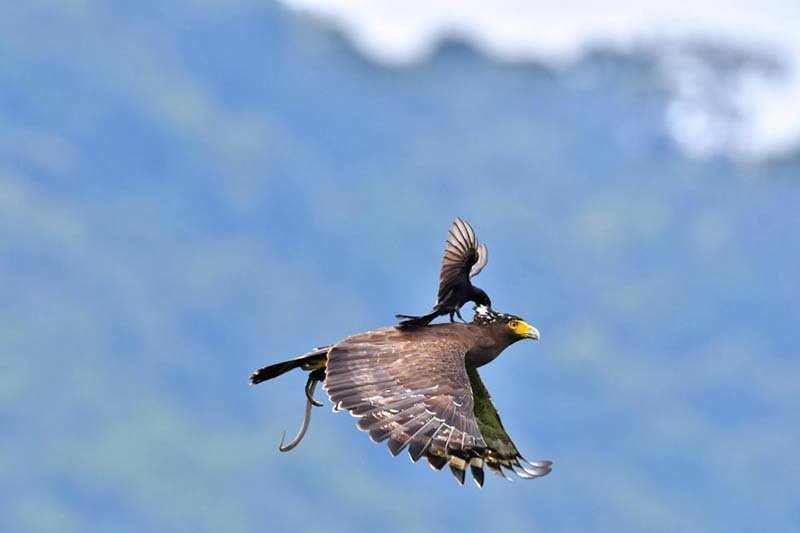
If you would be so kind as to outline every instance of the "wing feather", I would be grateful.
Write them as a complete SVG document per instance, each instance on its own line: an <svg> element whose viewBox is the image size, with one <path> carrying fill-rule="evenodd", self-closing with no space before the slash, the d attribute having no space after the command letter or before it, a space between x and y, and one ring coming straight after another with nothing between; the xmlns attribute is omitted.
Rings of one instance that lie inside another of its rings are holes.
<svg viewBox="0 0 800 533"><path fill-rule="evenodd" d="M478 258L475 264L471 267L469 275L470 279L471 278L479 274L488 262L488 248L484 243L480 243L477 250Z"/></svg>
<svg viewBox="0 0 800 533"><path fill-rule="evenodd" d="M492 400L476 369L469 369L468 373L474 397L474 404L475 418L487 445L487 452L484 457L485 466L495 473L505 478L503 468L515 473L518 477L529 479L547 475L551 470L552 462L545 460L535 461L531 463L524 459L505 430Z"/></svg>
<svg viewBox="0 0 800 533"><path fill-rule="evenodd" d="M474 230L470 224L460 218L456 218L448 232L440 274L440 281L437 302L443 302L451 291L457 286L467 283L470 278L478 274L486 265L488 261L488 250L484 244L479 243Z"/></svg>
<svg viewBox="0 0 800 533"><path fill-rule="evenodd" d="M369 432L371 438L378 442L387 440L390 452L396 455L407 448L412 460L430 456L448 458L454 454L466 459L479 453L486 446L474 418L472 392L464 361L469 345L457 335L438 335L452 329L451 324L435 328L406 332L391 328L352 337L334 346L328 354L325 387L333 403L359 417L358 428ZM370 363L355 365L352 359ZM464 435L465 431L475 431L473 435ZM440 464L438 458L430 464Z"/></svg>

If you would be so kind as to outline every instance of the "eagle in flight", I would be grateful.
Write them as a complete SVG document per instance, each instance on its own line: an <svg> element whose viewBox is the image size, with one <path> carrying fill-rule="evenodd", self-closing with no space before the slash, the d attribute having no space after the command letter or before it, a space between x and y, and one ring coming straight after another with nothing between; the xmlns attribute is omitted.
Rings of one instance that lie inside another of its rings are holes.
<svg viewBox="0 0 800 533"><path fill-rule="evenodd" d="M281 442L280 451L292 450L302 439L309 425L312 407L323 405L314 399L315 387L321 382L336 411L346 410L359 419L356 425L378 443L386 441L390 452L395 456L406 450L414 462L424 457L434 469L440 470L447 465L457 480L463 485L468 467L477 485L483 486L485 467L504 478L509 471L523 478L537 478L550 473L552 462L547 460L529 461L524 459L506 432L491 398L478 373L478 368L496 359L505 348L522 339L539 340L539 331L520 317L492 310L489 305L476 305L471 323L421 324L390 326L354 335L334 344L313 350L296 358L259 369L252 374L250 382L254 385L299 368L309 373L305 389L307 400L303 424L296 437L288 445ZM454 225L463 224L474 238L474 233L469 225L457 219Z"/></svg>

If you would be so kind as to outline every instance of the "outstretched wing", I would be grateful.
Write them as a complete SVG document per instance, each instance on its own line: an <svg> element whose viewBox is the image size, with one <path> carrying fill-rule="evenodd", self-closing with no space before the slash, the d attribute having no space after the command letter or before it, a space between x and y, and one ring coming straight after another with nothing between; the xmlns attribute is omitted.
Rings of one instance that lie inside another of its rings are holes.
<svg viewBox="0 0 800 533"><path fill-rule="evenodd" d="M468 373L474 398L474 413L481 433L487 445L483 458L486 467L495 473L504 477L503 468L507 469L524 478L540 477L548 474L551 470L552 462L546 460L528 461L522 457L513 442L504 429L493 401L482 381L477 369L469 369Z"/></svg>
<svg viewBox="0 0 800 533"><path fill-rule="evenodd" d="M409 332L388 328L354 336L334 346L329 352L324 385L336 409L346 409L359 418L358 427L367 432L376 443L388 440L389 451L395 456L407 448L412 461L416 461L424 456L437 471L448 464L459 482L463 483L468 464L478 484L482 484L484 461L492 469L513 464L519 454L492 448L482 434L476 414L476 405L470 378L464 364L464 357L469 347L451 326L445 325ZM545 475L523 469L524 476ZM435 334L427 331L435 328Z"/></svg>
<svg viewBox="0 0 800 533"><path fill-rule="evenodd" d="M475 233L470 224L457 217L449 231L440 273L440 280L438 296L438 302L442 302L455 287L468 283L470 278L479 274L488 262L488 248L479 242Z"/></svg>

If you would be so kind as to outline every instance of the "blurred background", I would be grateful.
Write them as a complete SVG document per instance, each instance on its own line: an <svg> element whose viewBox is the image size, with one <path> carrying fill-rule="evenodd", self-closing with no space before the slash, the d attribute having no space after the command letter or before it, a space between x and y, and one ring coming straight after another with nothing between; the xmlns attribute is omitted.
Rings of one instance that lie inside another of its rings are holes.
<svg viewBox="0 0 800 533"><path fill-rule="evenodd" d="M799 530L800 361L797 352L800 168L800 39L795 28L800 6L789 2L700 2L689 12L651 0L634 12L621 2L457 2L295 0L281 4L264 0L143 2L2 2L0 17L0 530L9 532L502 531L795 531ZM491 475L482 491L388 453L356 430L353 418L318 408L304 444L287 455L276 451L282 430L294 433L302 417L304 376L292 374L255 388L246 383L253 369L392 321L395 312L423 312L434 300L445 232L456 215L471 221L492 255L479 280L499 310L520 314L541 330L542 342L516 344L482 372L510 435L528 459L553 459L554 471L544 479L511 483Z"/></svg>

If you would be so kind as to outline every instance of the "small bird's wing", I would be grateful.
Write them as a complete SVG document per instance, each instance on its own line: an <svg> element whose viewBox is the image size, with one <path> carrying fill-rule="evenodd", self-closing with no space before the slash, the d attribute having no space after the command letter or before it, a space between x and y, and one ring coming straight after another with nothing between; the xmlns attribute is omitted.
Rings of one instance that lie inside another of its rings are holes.
<svg viewBox="0 0 800 533"><path fill-rule="evenodd" d="M324 386L336 409L346 409L359 418L358 427L367 432L376 443L388 440L389 451L395 456L407 448L413 462L424 456L437 471L448 464L459 482L463 483L468 464L478 484L483 482L483 464L491 469L518 464L516 448L511 452L506 449L510 440L492 433L493 442L502 447L495 450L482 435L475 409L478 405L485 411L485 400L481 397L476 404L470 379L463 360L470 346L453 326L446 325L409 332L388 328L357 335L333 346L329 353ZM519 466L523 477L542 475ZM484 422L487 428L492 429L491 422Z"/></svg>
<svg viewBox="0 0 800 533"><path fill-rule="evenodd" d="M469 275L470 278L475 276L479 274L488 262L488 250L485 244L481 243L478 247L478 259L476 263L471 267Z"/></svg>
<svg viewBox="0 0 800 533"><path fill-rule="evenodd" d="M488 250L485 244L480 244L474 231L470 224L457 217L449 231L440 273L440 282L437 302L442 302L458 285L469 284L469 278L478 275L488 262Z"/></svg>

